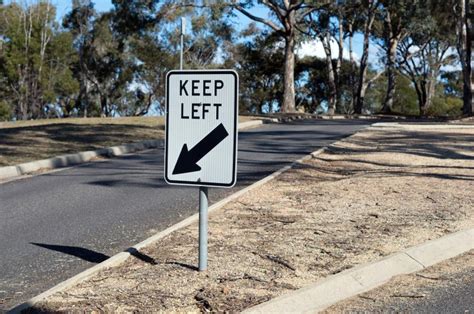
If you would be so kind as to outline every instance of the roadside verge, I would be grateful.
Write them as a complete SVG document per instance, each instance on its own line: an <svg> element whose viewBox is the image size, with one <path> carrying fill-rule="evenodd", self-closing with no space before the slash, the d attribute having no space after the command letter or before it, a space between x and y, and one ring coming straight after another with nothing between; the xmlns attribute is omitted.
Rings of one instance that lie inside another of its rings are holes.
<svg viewBox="0 0 474 314"><path fill-rule="evenodd" d="M96 150L58 156L46 159L24 163L12 166L0 167L0 180L9 179L44 170L50 170L59 168L68 167L92 161L98 158L110 158L141 151L149 149L159 148L164 146L164 139L159 139L157 140L148 140L139 142L104 148ZM276 119L266 119L264 120L260 120L248 121L239 123L239 130L257 127L265 123L279 121Z"/></svg>

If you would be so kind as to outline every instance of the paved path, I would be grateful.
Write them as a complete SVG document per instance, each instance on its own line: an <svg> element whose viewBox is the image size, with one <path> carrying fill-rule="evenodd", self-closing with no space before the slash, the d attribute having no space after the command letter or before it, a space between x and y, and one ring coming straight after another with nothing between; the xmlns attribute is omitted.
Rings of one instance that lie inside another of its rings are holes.
<svg viewBox="0 0 474 314"><path fill-rule="evenodd" d="M21 180L0 184L0 309L6 309L39 293L120 251L197 212L197 200L198 192L196 188L177 187L166 185L163 180L163 151L159 149L101 162L91 163L65 170ZM308 120L285 124L271 124L239 133L238 184L232 189L210 189L210 199L212 203L262 178L292 161L319 148L351 134L367 125L369 121L357 120L323 121Z"/></svg>

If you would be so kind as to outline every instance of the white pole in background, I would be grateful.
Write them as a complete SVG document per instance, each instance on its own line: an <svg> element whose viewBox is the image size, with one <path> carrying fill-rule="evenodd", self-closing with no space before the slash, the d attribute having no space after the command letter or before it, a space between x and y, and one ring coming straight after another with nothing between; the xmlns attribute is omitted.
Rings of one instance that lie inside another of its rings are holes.
<svg viewBox="0 0 474 314"><path fill-rule="evenodd" d="M181 24L180 41L181 41L180 46L180 70L183 70L183 57L184 43L184 39L185 31L186 21L184 17L181 17Z"/></svg>

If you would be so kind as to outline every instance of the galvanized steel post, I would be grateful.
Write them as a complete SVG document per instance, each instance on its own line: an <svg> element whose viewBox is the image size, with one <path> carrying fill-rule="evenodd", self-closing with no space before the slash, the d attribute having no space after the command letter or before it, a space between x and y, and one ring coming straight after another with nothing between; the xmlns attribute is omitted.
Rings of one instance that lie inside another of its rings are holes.
<svg viewBox="0 0 474 314"><path fill-rule="evenodd" d="M200 187L199 190L199 271L203 271L207 270L208 248L208 187Z"/></svg>

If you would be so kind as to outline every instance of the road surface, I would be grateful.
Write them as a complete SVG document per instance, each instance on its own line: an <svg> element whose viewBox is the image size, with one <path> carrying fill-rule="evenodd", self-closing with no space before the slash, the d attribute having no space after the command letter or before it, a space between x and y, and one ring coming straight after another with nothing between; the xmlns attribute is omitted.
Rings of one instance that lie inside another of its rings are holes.
<svg viewBox="0 0 474 314"><path fill-rule="evenodd" d="M47 174L0 184L0 309L7 309L94 265L197 212L198 189L166 185L163 179L163 149L158 149L100 162L95 162ZM233 189L210 189L209 195L211 204L279 169L302 156L351 134L369 124L367 120L305 120L286 124L271 124L239 132L238 173L238 183Z"/></svg>

